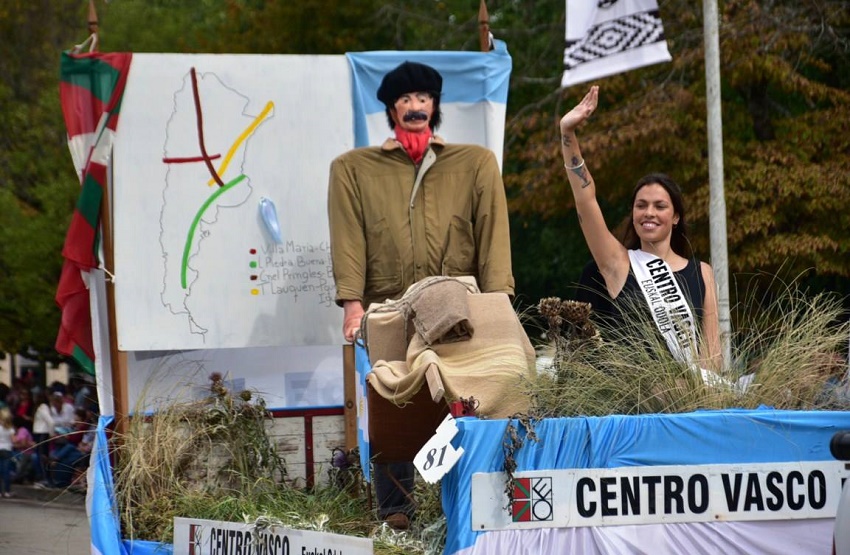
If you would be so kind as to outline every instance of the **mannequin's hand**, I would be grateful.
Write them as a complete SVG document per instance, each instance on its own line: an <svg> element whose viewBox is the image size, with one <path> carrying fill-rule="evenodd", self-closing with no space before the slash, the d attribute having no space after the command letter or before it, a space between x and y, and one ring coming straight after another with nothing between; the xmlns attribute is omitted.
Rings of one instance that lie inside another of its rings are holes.
<svg viewBox="0 0 850 555"><path fill-rule="evenodd" d="M364 310L360 301L353 300L355 301L344 301L343 305L344 313L343 333L345 341L353 342L356 333L360 328L362 318L364 314Z"/></svg>
<svg viewBox="0 0 850 555"><path fill-rule="evenodd" d="M598 86L592 86L589 91L581 101L561 119L560 124L561 133L564 134L574 131L576 127L584 121L593 113L597 106L598 102Z"/></svg>

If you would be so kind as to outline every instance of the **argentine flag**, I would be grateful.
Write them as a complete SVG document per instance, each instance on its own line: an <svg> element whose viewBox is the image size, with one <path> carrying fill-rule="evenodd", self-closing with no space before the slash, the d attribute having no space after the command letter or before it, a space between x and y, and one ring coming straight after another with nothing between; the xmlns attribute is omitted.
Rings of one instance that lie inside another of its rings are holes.
<svg viewBox="0 0 850 555"><path fill-rule="evenodd" d="M504 42L495 40L495 49L490 52L446 52L440 51L406 52L389 51L346 54L351 70L352 99L354 112L355 147L376 146L392 135L385 112L385 105L377 99L377 92L384 75L405 61L413 61L426 64L437 70L443 76L443 87L440 103L443 117L441 126L435 132L451 143L479 144L493 150L501 168L504 137L504 127L509 81L512 63Z"/></svg>

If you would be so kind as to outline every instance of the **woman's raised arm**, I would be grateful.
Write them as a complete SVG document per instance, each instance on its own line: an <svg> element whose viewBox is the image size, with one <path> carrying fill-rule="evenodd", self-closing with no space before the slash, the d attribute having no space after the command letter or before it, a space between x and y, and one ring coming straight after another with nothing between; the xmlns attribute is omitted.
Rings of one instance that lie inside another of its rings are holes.
<svg viewBox="0 0 850 555"><path fill-rule="evenodd" d="M561 148L565 167L575 201L579 221L584 236L592 256L597 264L612 297L617 295L625 282L629 267L628 255L625 248L608 229L596 197L595 183L582 156L575 130L582 123L587 120L597 107L598 101L598 86L593 86L581 101L560 120Z"/></svg>

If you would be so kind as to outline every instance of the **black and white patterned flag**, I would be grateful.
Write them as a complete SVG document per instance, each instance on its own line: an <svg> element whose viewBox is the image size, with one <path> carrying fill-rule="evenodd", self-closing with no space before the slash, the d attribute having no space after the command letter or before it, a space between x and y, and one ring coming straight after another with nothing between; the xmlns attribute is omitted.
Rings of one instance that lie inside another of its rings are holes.
<svg viewBox="0 0 850 555"><path fill-rule="evenodd" d="M566 0L566 47L564 57L565 70L561 82L562 88L672 59L668 50L656 0Z"/></svg>

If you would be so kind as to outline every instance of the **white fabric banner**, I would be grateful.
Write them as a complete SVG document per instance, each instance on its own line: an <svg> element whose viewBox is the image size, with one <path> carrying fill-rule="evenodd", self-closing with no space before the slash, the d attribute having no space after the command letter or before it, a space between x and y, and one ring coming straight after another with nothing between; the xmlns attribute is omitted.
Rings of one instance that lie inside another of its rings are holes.
<svg viewBox="0 0 850 555"><path fill-rule="evenodd" d="M511 530L484 533L471 547L457 551L453 555L488 555L499 553L538 555L543 554L574 555L620 555L624 554L661 555L715 555L798 554L803 555L828 554L831 544L834 518L812 520L745 522L707 522L703 523L630 525L603 527L538 529L525 531Z"/></svg>
<svg viewBox="0 0 850 555"><path fill-rule="evenodd" d="M672 60L664 36L664 31L656 0L597 0L593 2L566 0L566 46L564 56L564 72L561 85L566 87L657 63Z"/></svg>

